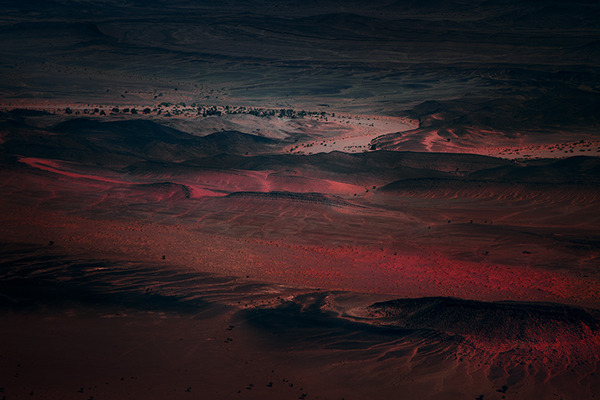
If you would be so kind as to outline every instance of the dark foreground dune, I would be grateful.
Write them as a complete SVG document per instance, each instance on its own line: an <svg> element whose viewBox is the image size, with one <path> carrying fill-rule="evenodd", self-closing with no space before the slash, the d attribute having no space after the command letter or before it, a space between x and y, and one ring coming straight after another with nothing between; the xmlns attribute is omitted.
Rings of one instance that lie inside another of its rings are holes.
<svg viewBox="0 0 600 400"><path fill-rule="evenodd" d="M164 263L143 263L88 259L81 255L64 256L53 249L13 245L11 251L4 245L1 288L5 342L1 371L6 398L23 398L30 395L48 399L109 398L126 396L140 398L325 398L477 398L529 398L533 396L573 398L592 398L598 389L598 350L600 319L596 310L547 303L485 302L442 297L377 301L385 296L336 291L310 290L183 270ZM580 383L575 390L569 384L574 378Z"/></svg>

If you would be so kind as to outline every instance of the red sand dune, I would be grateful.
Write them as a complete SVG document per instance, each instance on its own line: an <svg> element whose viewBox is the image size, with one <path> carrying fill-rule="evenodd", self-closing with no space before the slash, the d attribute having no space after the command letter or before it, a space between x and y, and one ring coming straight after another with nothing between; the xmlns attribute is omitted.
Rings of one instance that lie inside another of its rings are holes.
<svg viewBox="0 0 600 400"><path fill-rule="evenodd" d="M82 393L113 398L124 393L158 399L176 393L199 393L215 398L367 398L377 386L377 398L474 398L589 397L598 390L600 279L599 275L597 161L588 157L520 162L471 155L374 152L353 155L334 152L316 155L206 155L181 162L171 158L180 149L160 159L142 160L136 138L128 149L111 152L110 141L89 160L75 152L60 160L61 132L56 147L41 150L17 135L4 143L20 152L5 157L0 171L2 215L0 234L5 258L0 287L11 341L18 344L6 353L11 360L23 359L22 367L2 366L10 394L28 395L31 386L48 398L71 398L63 390L73 384L65 375L79 382L70 392L75 400ZM24 319L19 307L29 307L33 320ZM94 369L81 368L91 359L97 360ZM193 140L183 134L167 130L182 140Z"/></svg>

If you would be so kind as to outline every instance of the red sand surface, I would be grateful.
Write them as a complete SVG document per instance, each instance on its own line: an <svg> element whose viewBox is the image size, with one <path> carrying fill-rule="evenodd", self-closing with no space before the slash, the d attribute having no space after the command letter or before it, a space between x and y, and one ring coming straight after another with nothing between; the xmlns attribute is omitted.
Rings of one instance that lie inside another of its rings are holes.
<svg viewBox="0 0 600 400"><path fill-rule="evenodd" d="M490 159L402 158L384 152L380 158L351 158L336 153L325 156L265 158L269 168L252 168L253 157L209 159L212 163L231 160L250 167L204 166L203 158L187 165L166 161L133 164L124 169L120 159L75 162L52 158L17 156L0 171L0 241L3 253L2 286L6 343L0 365L1 386L12 397L37 396L50 399L110 398L121 397L157 399L201 396L205 398L427 399L590 398L598 391L600 281L598 235L600 197L597 190L580 182L530 183L539 169L529 168L518 185L484 175L520 166ZM394 304L378 308L373 303L395 299L415 300L416 307ZM483 178L459 180L484 166ZM342 171L349 166L361 172Z"/></svg>
<svg viewBox="0 0 600 400"><path fill-rule="evenodd" d="M468 211L475 219L473 225L467 221L460 201L454 207L438 208L435 200L406 203L401 212L391 210L386 213L350 206L338 207L273 199L241 198L221 198L191 199L147 193L109 190L107 197L97 185L121 183L111 179L94 179L89 190L82 182L90 178L81 174L66 175L61 171L61 175L73 180L73 190L66 193L51 187L58 184L64 190L69 184L51 179L44 184L6 177L4 181L16 191L36 187L47 194L30 198L37 205L13 204L6 197L2 235L5 241L44 244L51 240L58 246L99 255L110 253L118 257L157 260L164 254L169 261L188 268L237 276L248 276L265 281L307 287L387 294L408 297L438 295L487 300L512 300L555 301L597 307L600 296L598 274L592 267L598 254L596 250L572 252L569 246L548 246L557 239L545 239L541 228L534 228L525 219L525 234L515 221L528 207L512 206L510 212L485 210L486 215L502 214L489 223L476 215L478 211ZM580 229L558 225L566 234L586 232L593 220L585 222ZM581 265L578 269L560 268L553 263L561 259ZM114 210L124 211L118 219L111 216ZM33 164L46 170L48 163ZM482 202L484 207L494 206L494 202ZM53 207L58 202L63 211Z"/></svg>

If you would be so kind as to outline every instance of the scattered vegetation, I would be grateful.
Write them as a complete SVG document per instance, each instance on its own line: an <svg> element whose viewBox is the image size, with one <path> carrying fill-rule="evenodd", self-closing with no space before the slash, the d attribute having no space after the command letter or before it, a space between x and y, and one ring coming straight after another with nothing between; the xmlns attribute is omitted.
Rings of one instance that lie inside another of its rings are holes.
<svg viewBox="0 0 600 400"><path fill-rule="evenodd" d="M292 119L310 117L328 120L328 117L335 117L335 114L329 114L323 111L312 111L288 109L274 109L258 107L252 107L228 105L200 105L193 103L188 107L185 102L180 102L176 104L169 102L161 102L153 108L145 106L139 111L134 107L125 107L121 109L117 106L110 108L110 114L113 115L122 113L125 114L129 113L134 114L142 113L145 115L156 115L173 116L182 115L190 117L206 117L226 115L245 114L263 118L287 118ZM91 110L87 108L80 110L74 110L67 106L64 110L64 114L78 114L82 112L87 115L106 115L105 111L98 108ZM344 118L342 115L337 118Z"/></svg>

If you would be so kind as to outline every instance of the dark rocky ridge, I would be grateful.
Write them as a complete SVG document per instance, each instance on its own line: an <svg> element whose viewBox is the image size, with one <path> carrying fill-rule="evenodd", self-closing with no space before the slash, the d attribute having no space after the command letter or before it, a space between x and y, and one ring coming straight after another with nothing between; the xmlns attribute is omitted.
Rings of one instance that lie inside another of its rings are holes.
<svg viewBox="0 0 600 400"><path fill-rule="evenodd" d="M574 307L561 304L555 304L508 302L486 302L454 298L430 297L431 298L403 299L375 303L367 308L370 317L387 326L394 326L410 329L431 329L451 335L456 335L470 338L476 342L494 342L519 347L534 347L546 345L555 345L564 348L577 348L591 351L600 344L600 311Z"/></svg>

